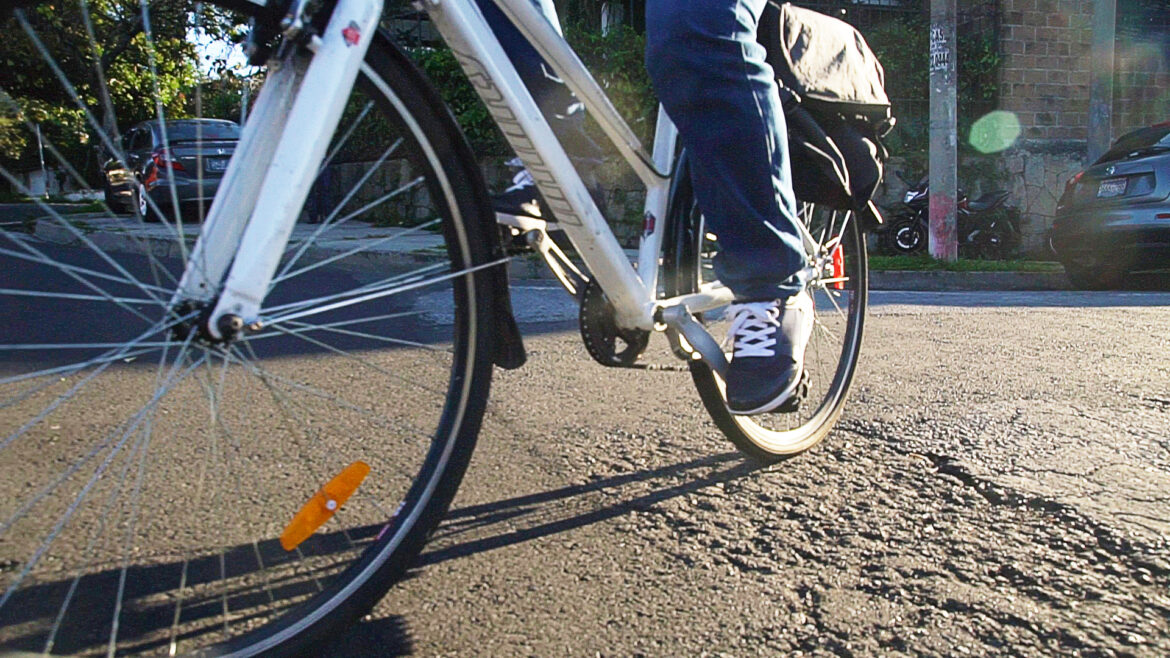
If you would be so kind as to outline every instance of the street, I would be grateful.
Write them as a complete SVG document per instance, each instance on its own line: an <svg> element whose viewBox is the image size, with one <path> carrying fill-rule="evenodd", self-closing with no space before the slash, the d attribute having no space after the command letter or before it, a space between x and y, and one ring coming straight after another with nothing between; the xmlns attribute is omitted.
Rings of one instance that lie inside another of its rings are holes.
<svg viewBox="0 0 1170 658"><path fill-rule="evenodd" d="M336 647L338 654L381 656L390 645L421 655L733 655L790 654L1032 655L1057 654L1161 656L1170 651L1170 315L1166 293L874 293L860 375L839 430L811 452L762 470L745 463L707 420L685 374L606 370L590 363L573 332L528 324L531 362L518 372L498 372L479 447L449 519L441 526L416 577L394 589L371 616ZM543 317L572 317L541 290L517 290L517 308L540 308Z"/></svg>
<svg viewBox="0 0 1170 658"><path fill-rule="evenodd" d="M741 655L782 654L1035 655L1064 654L1161 656L1170 652L1170 317L1170 292L873 292L860 371L839 429L808 453L763 469L743 459L708 421L686 373L606 369L592 362L580 344L572 299L543 282L519 282L512 294L531 360L518 371L497 371L478 447L448 519L440 526L412 577L395 587L365 620L325 650L327 655ZM156 505L184 519L138 531L159 555L173 556L196 530L235 532L234 515L206 522L182 517L192 466L206 460L197 443L153 447ZM274 472L258 470L269 460L242 459L249 485L232 510L263 509L265 492L288 492L287 470L308 459L301 444L275 444L236 427L237 450L276 455ZM90 427L99 411L129 396L131 372L92 404L57 415L48 443L26 442L20 455L35 473L65 459L74 436L58 428ZM343 358L278 339L268 349L275 373L353 389ZM33 314L21 306L5 309L5 342L76 340L78 317L57 304ZM423 295L403 337L417 342L448 322L441 304ZM148 589L130 608L138 624L170 624L173 603ZM344 448L366 427L338 421L342 430L306 445L314 455ZM125 331L113 317L90 315L82 335L111 341ZM3 465L13 491L29 470L10 453ZM664 342L655 338L645 360L670 363ZM118 571L110 568L86 583L113 589ZM142 629L139 648L162 649L166 641ZM388 349L370 361L387 370L400 350ZM351 276L332 269L313 278L312 286ZM29 619L53 614L24 597ZM18 551L5 547L4 573L11 575ZM177 561L157 572L178 582ZM13 366L26 357L10 352L0 365ZM83 637L58 646L92 648ZM394 397L372 383L370 396ZM19 281L21 263L9 263ZM396 399L386 413L400 414Z"/></svg>

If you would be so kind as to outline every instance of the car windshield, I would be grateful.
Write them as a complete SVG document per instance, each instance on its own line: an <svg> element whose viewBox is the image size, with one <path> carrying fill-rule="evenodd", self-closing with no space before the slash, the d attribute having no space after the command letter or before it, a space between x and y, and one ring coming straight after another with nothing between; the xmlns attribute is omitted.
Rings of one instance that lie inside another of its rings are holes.
<svg viewBox="0 0 1170 658"><path fill-rule="evenodd" d="M205 140L205 141L228 140L238 140L240 136L240 129L237 124L226 122L177 122L167 124L168 140L172 142Z"/></svg>
<svg viewBox="0 0 1170 658"><path fill-rule="evenodd" d="M1170 124L1159 124L1157 125L1137 130L1120 137L1109 150L1097 160L1096 164L1120 160L1125 158L1130 154L1137 151L1144 151L1154 147L1165 147L1170 148Z"/></svg>

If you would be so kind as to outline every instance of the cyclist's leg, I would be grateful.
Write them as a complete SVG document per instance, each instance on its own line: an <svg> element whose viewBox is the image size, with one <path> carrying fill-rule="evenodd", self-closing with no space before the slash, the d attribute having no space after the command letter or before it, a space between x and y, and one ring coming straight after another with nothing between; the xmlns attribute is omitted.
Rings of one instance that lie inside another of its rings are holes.
<svg viewBox="0 0 1170 658"><path fill-rule="evenodd" d="M800 399L804 354L813 326L813 300L804 292L806 256L800 235L789 167L785 122L772 69L765 61L765 53L755 37L765 0L650 0L647 5L647 66L664 107L678 126L681 140L694 157L692 175L696 199L721 247L714 261L715 273L740 302L729 309L735 317L729 332L735 348L727 379L727 407L733 413L746 415L791 408L790 400Z"/></svg>
<svg viewBox="0 0 1170 658"><path fill-rule="evenodd" d="M592 189L597 188L595 170L601 162L602 150L584 131L585 110L583 105L519 31L491 0L477 0L481 11L539 107L585 182ZM506 212L505 207L518 206L534 201L536 197L535 186L527 171L521 171L514 180L514 184L505 195L497 198L497 205ZM557 31L561 29L555 6L550 0L532 0L534 5L541 11Z"/></svg>
<svg viewBox="0 0 1170 658"><path fill-rule="evenodd" d="M756 41L756 28L766 0L711 0L684 2L677 0L648 0L646 63L659 98L678 127L683 143L692 154L694 191L709 228L718 236L721 251L715 262L716 274L740 299L759 300L788 297L804 289L799 274L806 260L796 224L797 215L789 168L785 121L771 67L765 62L763 49Z"/></svg>

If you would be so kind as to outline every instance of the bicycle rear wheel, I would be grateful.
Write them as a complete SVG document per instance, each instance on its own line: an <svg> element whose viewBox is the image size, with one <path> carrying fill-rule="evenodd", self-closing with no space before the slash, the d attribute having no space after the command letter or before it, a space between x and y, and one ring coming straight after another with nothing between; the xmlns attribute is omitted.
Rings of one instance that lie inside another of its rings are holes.
<svg viewBox="0 0 1170 658"><path fill-rule="evenodd" d="M201 185L216 177L225 145L209 123L178 126L174 119L239 118L241 95L264 71L228 77L240 56L228 50L211 65L212 45L187 43L190 14L154 14L134 1L138 21L155 29L149 47L133 51L148 60L146 86L163 96L139 109L122 101L124 68L86 69L55 49L62 26L90 21L100 35L111 16L94 16L98 3L33 7L4 27L61 72L81 75L57 92L80 121L77 128L124 160L130 148L101 116L112 109L144 110L140 116L115 117L123 132L143 118L174 127L154 158L150 208L162 222L148 227L99 203L73 215L45 204L32 232L0 232L0 263L9 283L0 293L0 492L0 653L187 653L216 654L299 653L366 613L411 563L453 498L472 451L489 390L494 343L493 224L480 173L449 112L408 59L385 40L376 39L262 311L267 326L228 345L210 344L175 329L195 313L167 309L202 214L209 199L185 196L177 167ZM48 129L46 158L78 187L104 190L84 166L89 148L69 142L64 131ZM33 90L7 87L19 131L32 130ZM309 537L277 541L295 518L308 525ZM58 77L50 64L35 62L48 80ZM105 44L90 40L77 48L98 52ZM167 53L193 58L179 64L161 59ZM16 181L12 161L5 160L3 174ZM182 75L167 76L164 67L183 66Z"/></svg>
<svg viewBox="0 0 1170 658"><path fill-rule="evenodd" d="M815 303L815 326L805 355L805 368L809 378L809 392L798 411L744 416L733 415L727 410L724 381L701 361L690 361L691 374L702 401L717 426L741 451L761 461L771 462L803 452L824 439L841 415L860 354L868 289L868 274L865 241L859 223L852 212L836 210L799 201L799 217L820 247L809 259L818 263L817 274L808 286ZM706 232L701 212L695 203L684 156L672 191L662 278L667 297L697 292L700 285L714 280L710 262L718 248L717 237ZM728 324L719 313L705 313L700 318L714 336L724 335Z"/></svg>

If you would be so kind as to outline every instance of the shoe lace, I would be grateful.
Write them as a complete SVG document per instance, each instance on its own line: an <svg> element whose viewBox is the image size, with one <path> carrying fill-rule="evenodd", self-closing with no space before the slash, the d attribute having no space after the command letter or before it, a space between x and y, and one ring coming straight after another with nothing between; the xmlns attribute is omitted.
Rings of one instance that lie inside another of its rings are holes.
<svg viewBox="0 0 1170 658"><path fill-rule="evenodd" d="M776 351L771 349L776 343L775 335L780 323L780 310L777 304L769 302L758 303L734 304L728 307L728 313L734 316L727 337L734 342L734 358L749 357L773 357Z"/></svg>

